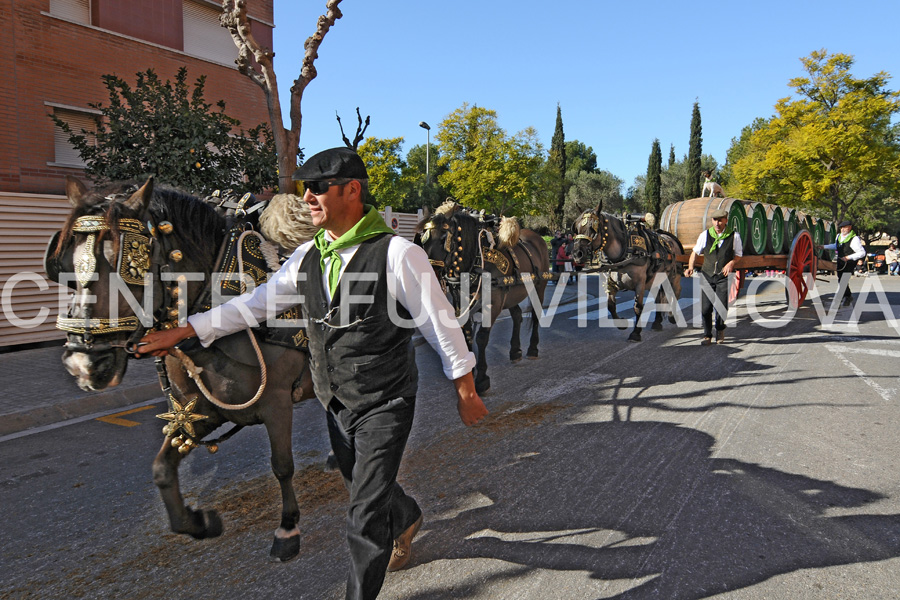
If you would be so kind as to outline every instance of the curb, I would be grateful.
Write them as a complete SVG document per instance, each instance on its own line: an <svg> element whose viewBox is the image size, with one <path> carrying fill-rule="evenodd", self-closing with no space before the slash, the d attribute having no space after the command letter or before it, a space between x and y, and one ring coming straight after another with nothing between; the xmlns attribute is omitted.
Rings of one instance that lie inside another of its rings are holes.
<svg viewBox="0 0 900 600"><path fill-rule="evenodd" d="M125 407L155 399L163 400L158 381L125 389L101 392L54 403L4 415L0 423L0 437L89 415Z"/></svg>

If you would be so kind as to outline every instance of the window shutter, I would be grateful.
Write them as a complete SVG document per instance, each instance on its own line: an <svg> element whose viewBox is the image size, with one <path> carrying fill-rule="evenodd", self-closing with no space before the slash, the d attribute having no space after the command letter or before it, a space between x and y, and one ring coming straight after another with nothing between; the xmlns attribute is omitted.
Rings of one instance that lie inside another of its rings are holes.
<svg viewBox="0 0 900 600"><path fill-rule="evenodd" d="M50 0L49 5L49 10L50 14L72 21L83 24L90 24L90 11L89 0Z"/></svg>
<svg viewBox="0 0 900 600"><path fill-rule="evenodd" d="M69 134L57 125L54 130L55 162L59 164L83 167L86 165L74 147L69 141ZM86 130L90 132L95 132L97 128L96 117L92 114L56 108L54 114L69 125L73 133L81 134L82 130ZM97 139L92 135L88 135L90 143L95 144Z"/></svg>
<svg viewBox="0 0 900 600"><path fill-rule="evenodd" d="M184 0L183 5L183 11L184 49L185 53L210 60L224 65L233 66L238 56L238 52L229 32L219 24L221 10L205 4L188 0Z"/></svg>

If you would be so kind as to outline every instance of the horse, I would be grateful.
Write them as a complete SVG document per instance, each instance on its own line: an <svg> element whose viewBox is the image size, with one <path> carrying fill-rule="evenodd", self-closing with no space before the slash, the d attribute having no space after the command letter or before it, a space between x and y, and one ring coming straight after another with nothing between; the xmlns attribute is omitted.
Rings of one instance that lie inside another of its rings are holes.
<svg viewBox="0 0 900 600"><path fill-rule="evenodd" d="M602 212L602 202L596 209L583 211L572 227L575 234L573 257L576 262L588 263L596 253L600 254L600 270L610 271L607 283L607 308L613 319L618 319L615 297L618 290L633 290L635 294L635 325L627 340L637 342L641 341L641 331L640 322L644 304L644 295L658 273L667 277L675 296L671 301L676 303L681 293L681 270L676 260L676 254L683 254L683 249L677 238L664 231L650 231L641 224L639 230L629 232L621 219ZM651 329L658 330L662 328L662 313L657 310ZM661 286L656 299L657 305L666 302L666 293ZM674 311L670 305L669 312L669 321L675 323ZM637 222L645 217L630 219Z"/></svg>
<svg viewBox="0 0 900 600"><path fill-rule="evenodd" d="M542 305L549 274L549 255L546 243L540 235L528 229L520 229L515 219L502 219L498 234L499 242L495 248L490 226L480 216L472 214L452 201L441 206L433 217L427 214L419 226L416 242L423 247L440 281L450 292L458 315L468 313L465 328L470 348L473 310L477 310L482 303L486 290L482 289L482 273L490 273L490 315L481 314L481 323L474 338L478 350L475 377L476 390L480 395L490 389L485 352L489 339L492 325L503 309L508 309L513 325L509 357L513 363L523 358L520 337L522 317L521 302L528 297L528 285L533 285L538 297L538 306ZM538 359L539 319L534 318L526 358ZM476 290L466 299L460 290L461 277L465 274L471 275L470 286Z"/></svg>
<svg viewBox="0 0 900 600"><path fill-rule="evenodd" d="M230 234L225 217L204 201L174 189L155 188L152 178L141 186L117 183L89 191L79 180L68 177L65 190L73 209L62 230L51 239L44 259L49 279L68 285L74 292L66 315L58 318L57 327L68 332L62 362L83 390L102 390L119 384L126 373L129 356L135 356L138 342L146 331L174 326L189 313L205 309L210 299L212 274L219 269ZM215 510L185 507L178 479L179 462L194 448L204 444L210 452L244 425L262 424L266 427L271 450L271 466L281 490L282 513L269 555L284 562L299 554L299 509L292 483L294 468L291 437L293 403L313 396L306 354L302 349L268 343L249 330L226 337L205 349L197 343L183 345L156 363L161 385L171 408L159 417L166 420L163 444L152 465L153 480L162 495L172 531L199 539L221 536L225 526ZM203 438L228 421L235 427L213 442Z"/></svg>

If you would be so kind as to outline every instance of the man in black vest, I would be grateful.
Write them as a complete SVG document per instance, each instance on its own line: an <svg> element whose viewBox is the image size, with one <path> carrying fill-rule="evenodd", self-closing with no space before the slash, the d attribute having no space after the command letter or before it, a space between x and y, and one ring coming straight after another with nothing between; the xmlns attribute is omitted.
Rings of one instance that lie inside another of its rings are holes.
<svg viewBox="0 0 900 600"><path fill-rule="evenodd" d="M734 269L736 258L742 256L742 242L739 234L728 226L728 213L723 209L715 209L711 216L713 226L701 233L691 253L686 273L688 277L693 276L695 259L700 255L704 255L704 261L700 271L723 309L716 309L716 341L719 345L724 342L725 319L728 307L728 276ZM713 302L708 292L701 291L701 312L704 330L704 335L701 345L707 346L712 343L712 322Z"/></svg>
<svg viewBox="0 0 900 600"><path fill-rule="evenodd" d="M475 362L423 249L392 233L375 208L364 203L368 194L368 178L364 163L351 148L333 148L310 157L294 174L294 179L303 182L313 224L320 228L313 241L302 244L266 284L215 309L189 317L187 326L146 335L141 352L158 355L193 334L206 346L217 338L254 325L299 302L307 323L311 369L316 395L325 408L331 445L351 497L346 528L351 560L346 598L357 600L377 598L387 571L403 569L410 557L410 544L424 521L421 508L395 481L413 420L418 381L412 336L414 326L441 356L444 373L456 386L459 416L466 425L475 424L488 413L475 389L471 372Z"/></svg>
<svg viewBox="0 0 900 600"><path fill-rule="evenodd" d="M836 250L837 272L840 284L846 283L843 295L843 305L848 306L852 304L853 297L849 285L859 260L865 258L866 253L861 240L852 229L852 223L848 220L844 220L839 225L840 231L834 243L816 247L828 250Z"/></svg>

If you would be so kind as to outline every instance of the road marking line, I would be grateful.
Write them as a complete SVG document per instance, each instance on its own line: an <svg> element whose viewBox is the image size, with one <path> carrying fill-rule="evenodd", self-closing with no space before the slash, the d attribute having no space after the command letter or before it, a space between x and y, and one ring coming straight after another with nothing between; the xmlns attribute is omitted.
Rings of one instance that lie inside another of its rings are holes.
<svg viewBox="0 0 900 600"><path fill-rule="evenodd" d="M826 348L837 356L848 368L881 396L885 401L891 401L897 392L896 388L887 389L882 387L873 380L863 371L843 355L848 351L844 346L833 344L825 344Z"/></svg>
<svg viewBox="0 0 900 600"><path fill-rule="evenodd" d="M122 416L146 410L154 407L152 406L144 406L98 418L96 420L115 425L130 427L140 425L139 422L121 418Z"/></svg>

